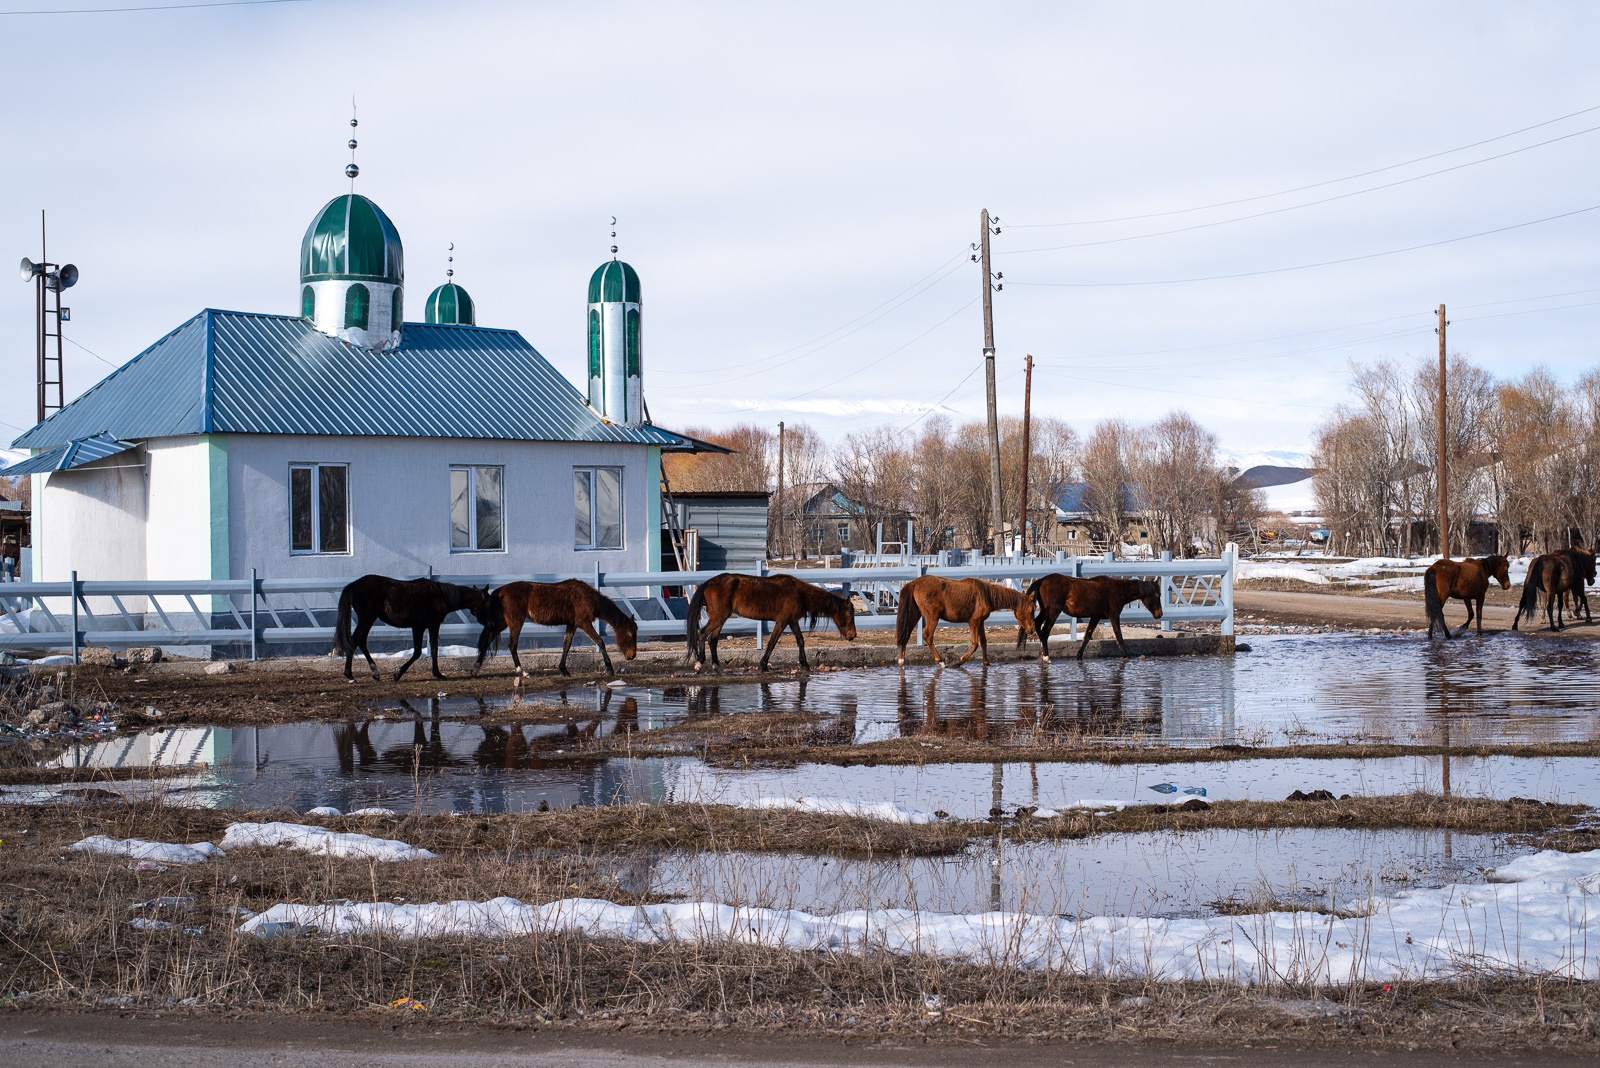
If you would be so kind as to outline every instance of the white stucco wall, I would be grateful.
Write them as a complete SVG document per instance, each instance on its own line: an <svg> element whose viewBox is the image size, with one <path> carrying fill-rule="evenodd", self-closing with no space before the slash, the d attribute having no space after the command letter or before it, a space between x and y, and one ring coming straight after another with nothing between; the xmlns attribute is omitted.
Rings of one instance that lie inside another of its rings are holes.
<svg viewBox="0 0 1600 1068"><path fill-rule="evenodd" d="M213 493L222 487L213 483L213 467L225 463L225 445L215 436L151 439L144 448L148 456L148 487L147 576L151 580L229 578L225 551L227 528L223 500L213 501ZM214 537L213 512L222 520L220 541Z"/></svg>
<svg viewBox="0 0 1600 1068"><path fill-rule="evenodd" d="M317 437L274 435L228 435L226 440L228 520L231 536L230 569L234 577L247 577L253 567L261 577L353 577L368 573L409 575L426 574L430 564L437 575L527 574L647 569L657 513L648 495L659 495L649 448L635 445L373 437ZM348 555L292 555L289 550L289 466L299 462L348 463L352 538ZM505 469L505 551L451 553L449 467L462 464L502 465ZM573 466L615 466L624 468L624 548L619 551L581 551L574 548Z"/></svg>
<svg viewBox="0 0 1600 1068"><path fill-rule="evenodd" d="M75 569L82 580L135 580L147 578L147 489L143 450L132 450L74 469L39 476L35 484L36 499L42 502L35 515L34 577L47 581L68 581Z"/></svg>

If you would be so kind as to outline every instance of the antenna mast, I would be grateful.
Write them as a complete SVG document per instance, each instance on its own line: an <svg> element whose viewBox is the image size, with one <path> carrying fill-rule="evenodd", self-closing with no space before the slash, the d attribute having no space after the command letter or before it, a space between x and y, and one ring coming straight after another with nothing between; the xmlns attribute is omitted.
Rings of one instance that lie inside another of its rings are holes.
<svg viewBox="0 0 1600 1068"><path fill-rule="evenodd" d="M46 214L41 209L41 262L36 263L24 257L21 262L21 274L25 281L34 281L36 285L36 311L37 421L42 422L52 413L64 407L64 371L62 322L70 320L70 309L63 306L61 300L62 291L74 285L80 276L78 270L73 264L59 265L47 261ZM52 337L56 340L52 356L49 341Z"/></svg>

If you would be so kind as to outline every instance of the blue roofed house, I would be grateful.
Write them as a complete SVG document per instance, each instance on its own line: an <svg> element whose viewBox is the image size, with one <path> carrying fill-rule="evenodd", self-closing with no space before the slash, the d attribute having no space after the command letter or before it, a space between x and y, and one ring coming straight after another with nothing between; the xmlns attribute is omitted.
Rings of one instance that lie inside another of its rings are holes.
<svg viewBox="0 0 1600 1068"><path fill-rule="evenodd" d="M177 579L356 576L364 573L517 574L660 568L660 453L687 440L645 422L640 408L639 278L626 264L609 260L594 273L589 292L589 396L581 394L516 331L476 326L476 310L464 289L448 280L425 301L425 322L403 322L403 251L397 230L375 203L354 193L334 198L313 220L301 245L299 316L202 310L13 443L34 455L4 472L35 477L32 579Z"/></svg>

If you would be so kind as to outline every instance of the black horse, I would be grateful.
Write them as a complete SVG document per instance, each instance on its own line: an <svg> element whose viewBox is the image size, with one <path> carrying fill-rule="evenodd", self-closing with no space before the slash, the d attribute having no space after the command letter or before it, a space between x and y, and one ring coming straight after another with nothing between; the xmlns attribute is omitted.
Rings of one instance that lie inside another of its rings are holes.
<svg viewBox="0 0 1600 1068"><path fill-rule="evenodd" d="M339 595L333 653L345 656L344 677L353 680L352 663L355 650L361 650L375 679L381 677L366 645L370 630L376 622L413 630L414 655L397 671L394 681L398 682L421 655L423 632L427 631L430 641L433 678L444 678L438 667L440 625L451 612L469 610L484 627L499 623L499 605L490 598L487 587L462 586L430 579L399 580L371 573L347 585ZM351 621L352 609L357 620L352 634Z"/></svg>

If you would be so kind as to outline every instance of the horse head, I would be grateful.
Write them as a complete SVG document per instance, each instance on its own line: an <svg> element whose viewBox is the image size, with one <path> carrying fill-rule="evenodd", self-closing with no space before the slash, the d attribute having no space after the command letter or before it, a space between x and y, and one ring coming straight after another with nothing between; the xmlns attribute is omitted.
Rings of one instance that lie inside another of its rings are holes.
<svg viewBox="0 0 1600 1068"><path fill-rule="evenodd" d="M1033 613L1034 599L1024 594L1013 606L1013 613L1018 623L1018 630L1016 648L1023 649L1028 637L1038 638L1039 634L1038 625Z"/></svg>
<svg viewBox="0 0 1600 1068"><path fill-rule="evenodd" d="M1509 574L1509 561L1505 556L1496 554L1484 558L1483 563L1485 572L1491 580L1498 581L1503 589L1509 589L1511 585Z"/></svg>
<svg viewBox="0 0 1600 1068"><path fill-rule="evenodd" d="M611 624L615 637L617 646L626 660L632 660L636 658L638 650L638 644L637 640L638 630L637 622L631 618L624 618L619 621Z"/></svg>
<svg viewBox="0 0 1600 1068"><path fill-rule="evenodd" d="M834 610L832 617L841 636L846 640L856 640L857 634L855 618L855 609L852 599L836 596Z"/></svg>
<svg viewBox="0 0 1600 1068"><path fill-rule="evenodd" d="M1154 619L1162 619L1163 612L1161 592L1161 586L1159 582L1148 580L1138 580L1138 598Z"/></svg>

